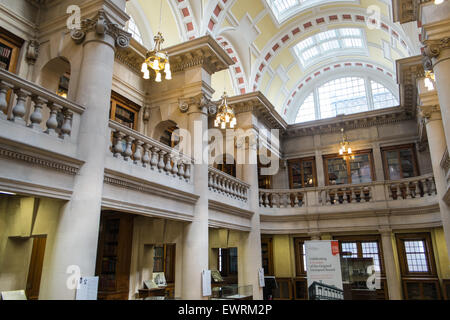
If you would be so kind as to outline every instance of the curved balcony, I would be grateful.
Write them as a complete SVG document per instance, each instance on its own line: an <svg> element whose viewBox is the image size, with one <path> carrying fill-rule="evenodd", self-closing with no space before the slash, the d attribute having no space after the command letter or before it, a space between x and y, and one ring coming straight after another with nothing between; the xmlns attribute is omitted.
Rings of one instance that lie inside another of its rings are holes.
<svg viewBox="0 0 450 320"><path fill-rule="evenodd" d="M336 229L353 230L352 228L377 229L381 226L389 226L413 224L419 223L432 226L440 224L439 215L439 207L433 174L428 174L422 176L392 181L377 181L364 184L338 185L299 189L289 189L259 190L259 204L263 232L297 232L304 231L309 232L326 229L332 226ZM414 215L414 219L409 218Z"/></svg>

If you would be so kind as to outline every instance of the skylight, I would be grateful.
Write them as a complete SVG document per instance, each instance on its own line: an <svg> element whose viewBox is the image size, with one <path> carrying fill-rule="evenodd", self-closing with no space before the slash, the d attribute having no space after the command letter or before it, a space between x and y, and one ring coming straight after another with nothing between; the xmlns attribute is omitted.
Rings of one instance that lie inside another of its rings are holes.
<svg viewBox="0 0 450 320"><path fill-rule="evenodd" d="M320 4L334 2L356 2L351 0L266 0L268 5L276 19L279 24L283 23L286 20L300 11L313 6Z"/></svg>
<svg viewBox="0 0 450 320"><path fill-rule="evenodd" d="M343 114L352 114L360 112L397 106L398 102L394 95L383 85L375 81L366 78L353 76L351 77L343 77L330 81L315 89L308 95L301 105L298 111L295 123L297 123L334 117Z"/></svg>
<svg viewBox="0 0 450 320"><path fill-rule="evenodd" d="M303 67L310 65L317 61L318 59L337 54L336 50L340 50L339 54L344 54L350 51L353 53L366 54L366 46L362 29L356 28L340 28L321 32L310 37L298 43L294 48L294 50L300 61Z"/></svg>

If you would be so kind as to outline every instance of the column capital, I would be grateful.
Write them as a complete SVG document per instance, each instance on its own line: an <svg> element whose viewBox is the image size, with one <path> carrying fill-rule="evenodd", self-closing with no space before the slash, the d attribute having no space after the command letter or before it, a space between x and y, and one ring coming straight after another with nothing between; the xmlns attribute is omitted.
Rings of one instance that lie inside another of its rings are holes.
<svg viewBox="0 0 450 320"><path fill-rule="evenodd" d="M180 112L185 113L197 113L199 112L207 114L215 114L217 111L217 107L203 92L195 96L186 98L178 98Z"/></svg>
<svg viewBox="0 0 450 320"><path fill-rule="evenodd" d="M442 120L441 112L439 103L436 105L431 105L421 106L419 107L420 113L420 115L424 118L426 122L437 120Z"/></svg>
<svg viewBox="0 0 450 320"><path fill-rule="evenodd" d="M450 37L445 37L440 39L434 40L425 40L424 43L425 45L423 53L423 64L425 70L432 70L434 66L440 61L439 58L443 50L450 49Z"/></svg>
<svg viewBox="0 0 450 320"><path fill-rule="evenodd" d="M80 44L84 42L87 33L91 32L95 32L99 36L103 36L107 35L111 36L114 40L116 47L123 49L127 48L130 42L131 34L123 30L118 24L112 23L103 9L100 9L95 16L91 19L86 19L81 22L81 28L71 30L71 37L75 43Z"/></svg>
<svg viewBox="0 0 450 320"><path fill-rule="evenodd" d="M392 229L388 228L381 228L383 229L379 229L378 232L379 232L381 236L391 236L392 234Z"/></svg>

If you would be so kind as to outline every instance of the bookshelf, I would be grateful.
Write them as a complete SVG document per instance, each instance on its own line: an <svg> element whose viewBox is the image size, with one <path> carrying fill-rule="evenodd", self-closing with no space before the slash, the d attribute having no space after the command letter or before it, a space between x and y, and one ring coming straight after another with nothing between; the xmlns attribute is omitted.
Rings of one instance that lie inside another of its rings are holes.
<svg viewBox="0 0 450 320"><path fill-rule="evenodd" d="M124 300L128 299L129 281L131 257L132 231L133 221L132 215L110 212L103 212L101 217L100 230L97 258L96 274L99 278L98 300L122 299Z"/></svg>
<svg viewBox="0 0 450 320"><path fill-rule="evenodd" d="M16 69L20 50L24 42L23 40L15 36L4 29L0 27L0 69L6 70L13 73L16 73Z"/></svg>

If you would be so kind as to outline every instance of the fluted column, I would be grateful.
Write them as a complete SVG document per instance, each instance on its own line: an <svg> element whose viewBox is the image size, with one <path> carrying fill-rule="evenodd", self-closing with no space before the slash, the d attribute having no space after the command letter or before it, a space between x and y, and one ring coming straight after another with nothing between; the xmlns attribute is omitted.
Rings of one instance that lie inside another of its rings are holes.
<svg viewBox="0 0 450 320"><path fill-rule="evenodd" d="M258 271L262 267L261 244L260 219L259 210L259 197L257 161L257 133L251 128L252 134L247 141L237 146L245 149L246 159L249 159L242 166L242 180L250 185L248 200L250 211L254 212L251 218L251 231L242 236L242 254L239 254L239 258L243 260L243 275L239 277L243 282L238 285L253 285L253 300L260 300L263 298L262 289L259 284Z"/></svg>
<svg viewBox="0 0 450 320"><path fill-rule="evenodd" d="M124 47L128 45L130 35L126 33L118 26L110 22L107 14L104 10L119 10L116 8L109 8L106 3L93 19L85 20L81 30L72 31L71 35L76 44L83 46L83 55L75 101L87 108L81 117L78 141L78 154L85 162L81 168L79 174L75 176L71 200L64 205L61 210L48 270L43 270L49 276L42 279L40 299L75 299L75 290L68 289L67 282L70 275L66 273L69 266L78 266L81 272L81 276L94 276L95 272L103 182L105 156L109 143L108 122L115 50L116 46Z"/></svg>
<svg viewBox="0 0 450 320"><path fill-rule="evenodd" d="M395 263L395 254L392 242L392 234L391 230L380 230L382 243L382 247L384 263L386 277L389 296L389 300L401 300L402 298L401 282L398 270Z"/></svg>
<svg viewBox="0 0 450 320"><path fill-rule="evenodd" d="M194 182L195 192L199 197L194 209L194 217L191 223L186 224L184 231L183 252L182 291L182 299L198 300L208 298L202 296L201 276L202 270L207 270L209 264L208 255L209 251L208 206L208 163L204 162L202 158L202 154L208 147L207 141L203 141L203 135L208 130L207 115L207 110L199 103L194 103L189 106L188 119L188 129L191 134L192 139L191 144L191 156L195 157L194 172Z"/></svg>

